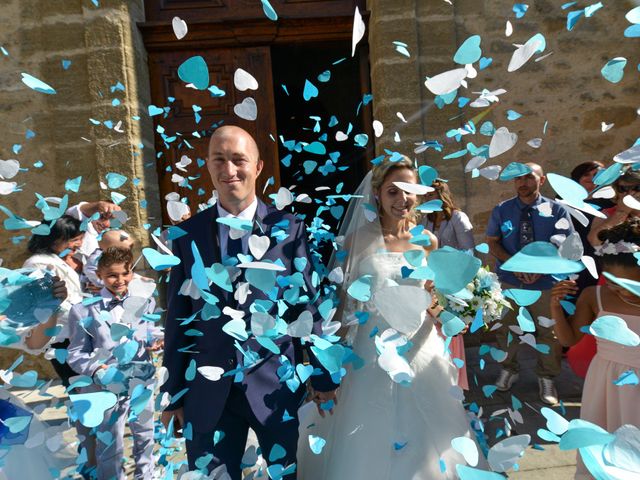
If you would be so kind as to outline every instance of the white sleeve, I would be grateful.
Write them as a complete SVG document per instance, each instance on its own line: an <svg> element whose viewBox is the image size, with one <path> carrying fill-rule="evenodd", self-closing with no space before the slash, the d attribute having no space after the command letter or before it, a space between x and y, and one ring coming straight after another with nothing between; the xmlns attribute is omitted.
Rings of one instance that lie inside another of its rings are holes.
<svg viewBox="0 0 640 480"><path fill-rule="evenodd" d="M81 210L81 206L85 205L87 202L80 202L79 204L69 207L65 212L65 214L73 217L80 221L84 221L88 218L83 214Z"/></svg>
<svg viewBox="0 0 640 480"><path fill-rule="evenodd" d="M53 340L53 338L50 338L49 342L42 347L38 349L33 349L29 348L26 344L26 339L30 336L31 332L34 327L21 327L15 329L15 333L19 336L18 340L8 345L3 345L3 347L20 350L35 356L39 355L48 350L50 344Z"/></svg>

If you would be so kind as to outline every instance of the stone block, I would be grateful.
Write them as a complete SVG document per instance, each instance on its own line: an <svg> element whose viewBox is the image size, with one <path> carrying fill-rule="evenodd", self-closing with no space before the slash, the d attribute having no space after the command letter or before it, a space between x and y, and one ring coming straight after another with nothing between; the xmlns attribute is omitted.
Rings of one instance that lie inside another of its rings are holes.
<svg viewBox="0 0 640 480"><path fill-rule="evenodd" d="M423 46L428 47L440 47L440 55L452 58L457 48L456 43L455 28L455 24L451 19L433 20L428 17L418 19L418 35Z"/></svg>
<svg viewBox="0 0 640 480"><path fill-rule="evenodd" d="M415 11L416 3L420 3L424 0L396 0L392 1L384 0L367 0L367 8L371 13L372 18L375 17L382 17L390 15L400 15Z"/></svg>
<svg viewBox="0 0 640 480"><path fill-rule="evenodd" d="M638 114L635 106L622 106L605 106L599 107L583 112L582 116L582 128L586 130L601 130L601 122L610 123L615 123L615 128L626 126L638 121Z"/></svg>
<svg viewBox="0 0 640 480"><path fill-rule="evenodd" d="M83 6L87 4L82 0L48 1L38 0L20 0L21 19L25 22L32 22L38 20L42 20L50 17L82 15L83 11Z"/></svg>
<svg viewBox="0 0 640 480"><path fill-rule="evenodd" d="M89 48L118 48L122 49L128 46L125 40L123 28L131 28L124 23L129 19L116 15L107 15L103 16L95 17L87 23L86 27L90 34L86 36L86 46Z"/></svg>
<svg viewBox="0 0 640 480"><path fill-rule="evenodd" d="M21 50L21 59L28 60L32 57L45 58L52 53L68 50L72 50L85 47L85 43L86 25L81 21L67 22L60 21L55 23L43 25L35 24L29 26L25 26L19 30L19 34Z"/></svg>
<svg viewBox="0 0 640 480"><path fill-rule="evenodd" d="M423 87L420 82L415 66L405 65L392 65L380 63L372 67L371 71L372 79L379 79L373 83L372 90L377 103L384 101L393 101L411 99L409 98L419 99L421 94L420 92Z"/></svg>

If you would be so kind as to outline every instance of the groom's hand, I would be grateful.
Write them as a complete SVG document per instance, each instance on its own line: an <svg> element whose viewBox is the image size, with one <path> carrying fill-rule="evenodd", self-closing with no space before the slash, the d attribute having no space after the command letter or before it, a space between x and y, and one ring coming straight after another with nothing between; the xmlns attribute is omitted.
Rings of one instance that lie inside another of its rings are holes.
<svg viewBox="0 0 640 480"><path fill-rule="evenodd" d="M314 390L312 399L316 404L319 414L323 419L326 415L326 411L322 408L322 404L332 401L337 406L337 395L336 397L337 390L326 392L320 392ZM333 414L333 407L328 410L331 415Z"/></svg>
<svg viewBox="0 0 640 480"><path fill-rule="evenodd" d="M174 427L174 435L177 439L183 435L177 431L182 429L184 425L184 420L183 407L173 410L164 410L161 415L161 421L165 428L167 428L172 418L174 418L173 429Z"/></svg>

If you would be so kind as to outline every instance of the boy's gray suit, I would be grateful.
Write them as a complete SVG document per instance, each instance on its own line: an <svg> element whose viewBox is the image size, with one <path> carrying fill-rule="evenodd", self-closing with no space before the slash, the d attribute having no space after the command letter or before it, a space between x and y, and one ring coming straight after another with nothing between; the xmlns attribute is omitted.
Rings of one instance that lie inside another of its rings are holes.
<svg viewBox="0 0 640 480"><path fill-rule="evenodd" d="M139 297L127 297L125 306L115 304L112 293L103 288L100 301L91 305L76 304L71 309L69 319L72 329L71 342L68 348L68 364L79 374L93 377L102 364L111 365L122 370L118 357L114 352L119 346L128 341L137 341L140 346L131 361L151 364L151 357L145 347L149 346L160 330L151 322L141 317L154 311L155 303L153 299L143 299ZM104 420L97 428L96 456L98 480L114 479L125 480L125 476L122 462L124 446L124 426L130 414L130 395L136 384L146 384L153 390L153 378L147 381L135 379L129 383L129 392L123 395L124 385L117 382L102 386L96 379L93 386L85 388L85 392L107 389L119 395L119 400L113 408L105 412ZM135 478L151 479L155 463L152 454L154 443L154 421L153 416L154 405L153 394L135 420L128 420L133 437L133 452L136 466L135 471ZM125 337L114 340L112 327L114 323L124 324L133 331L130 339Z"/></svg>

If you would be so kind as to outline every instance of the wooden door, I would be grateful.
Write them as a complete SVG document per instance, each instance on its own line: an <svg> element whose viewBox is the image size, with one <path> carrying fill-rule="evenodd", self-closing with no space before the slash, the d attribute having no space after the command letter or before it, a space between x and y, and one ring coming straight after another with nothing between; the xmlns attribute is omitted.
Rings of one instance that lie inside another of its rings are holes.
<svg viewBox="0 0 640 480"><path fill-rule="evenodd" d="M196 213L198 205L211 197L213 187L205 163L207 156L209 136L213 130L222 124L238 125L251 133L257 141L264 164L264 169L258 181L259 194L271 176L276 182L266 193L273 191L279 184L279 166L276 139L277 139L270 51L268 46L213 48L205 50L183 50L176 52L150 52L149 59L152 98L156 107L171 107L168 116L158 115L154 117L156 127L165 130L156 134L157 168L163 207L163 222L169 224L164 197L168 192L178 192L181 197L187 197L192 213ZM226 93L221 97L215 97L207 90L197 90L188 87L177 75L178 67L186 60L195 55L201 55L207 63L210 75L210 85L214 85ZM241 92L235 89L233 79L236 68L242 68L253 75L259 83L258 90ZM255 121L242 120L232 110L248 96L256 100L258 115ZM186 167L186 172L176 168L176 163L186 154L193 162ZM181 186L176 181L175 173L186 179L186 183ZM196 112L201 118L197 123Z"/></svg>

